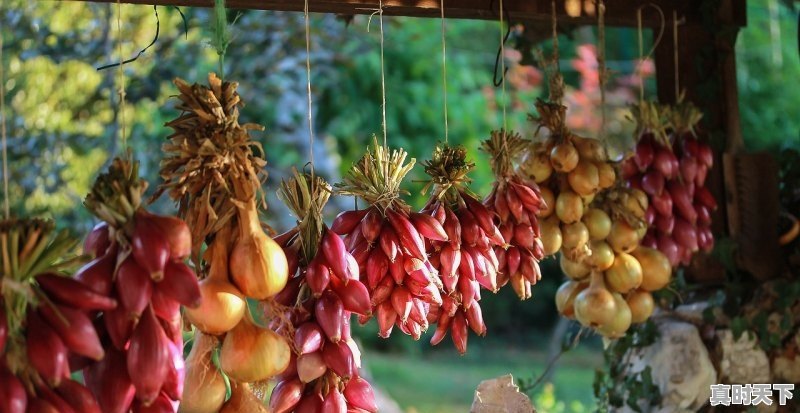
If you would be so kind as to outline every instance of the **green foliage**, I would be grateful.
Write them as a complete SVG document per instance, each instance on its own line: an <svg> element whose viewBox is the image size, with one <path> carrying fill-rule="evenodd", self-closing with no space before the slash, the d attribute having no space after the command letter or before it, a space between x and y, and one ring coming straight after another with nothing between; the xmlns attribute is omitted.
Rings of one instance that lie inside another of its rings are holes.
<svg viewBox="0 0 800 413"><path fill-rule="evenodd" d="M595 374L595 378L593 388L594 394L600 405L599 411L608 412L626 405L634 411L642 413L641 403L647 406L658 406L661 401L661 395L659 390L652 380L652 372L649 366L640 371L632 372L630 361L632 351L652 345L659 337L657 326L651 319L642 324L632 326L625 336L610 343L604 352L605 364L605 369L598 369Z"/></svg>

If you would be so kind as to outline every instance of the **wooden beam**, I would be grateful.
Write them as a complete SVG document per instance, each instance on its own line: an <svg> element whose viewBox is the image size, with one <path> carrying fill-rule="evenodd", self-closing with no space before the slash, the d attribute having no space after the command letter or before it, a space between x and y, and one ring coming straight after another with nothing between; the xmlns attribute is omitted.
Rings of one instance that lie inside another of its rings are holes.
<svg viewBox="0 0 800 413"><path fill-rule="evenodd" d="M698 0L614 0L606 2L606 23L610 26L636 26L636 10L644 5L655 4L668 14L674 9L688 23L699 22L701 13ZM450 18L479 19L493 20L498 18L497 7L499 0L445 0L445 15ZM505 0L504 4L511 21L527 21L534 22L551 21L551 0ZM316 13L332 13L349 15L374 13L379 4L378 0L309 0L309 11ZM384 0L383 5L385 15L395 16L434 17L440 16L440 0ZM559 21L565 24L596 24L595 7L595 0L557 0L557 10ZM303 0L226 0L227 6L232 9L246 9L288 11L303 11ZM198 7L212 7L215 0L121 0L125 3L156 5L168 5ZM660 25L660 19L654 8L647 8L643 14L643 24L652 27ZM741 26L745 24L744 13L734 9L729 17L733 25ZM116 0L77 0L99 2L116 2ZM738 3L745 0L727 0Z"/></svg>

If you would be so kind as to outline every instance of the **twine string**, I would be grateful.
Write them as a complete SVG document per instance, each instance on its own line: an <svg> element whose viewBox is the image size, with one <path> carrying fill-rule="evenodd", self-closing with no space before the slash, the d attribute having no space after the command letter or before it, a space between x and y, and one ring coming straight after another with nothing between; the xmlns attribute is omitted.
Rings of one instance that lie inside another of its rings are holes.
<svg viewBox="0 0 800 413"><path fill-rule="evenodd" d="M640 103L644 102L644 77L641 72L643 64L650 59L662 39L665 30L666 22L665 16L663 11L658 5L651 3L640 6L637 10L637 26L638 44L640 60L637 66L637 72L639 76L640 86ZM643 10L647 7L652 7L658 12L660 19L660 27L659 32L651 48L645 57L644 55L643 34Z"/></svg>
<svg viewBox="0 0 800 413"><path fill-rule="evenodd" d="M2 150L4 202L5 219L10 219L9 183L8 172L7 145L6 125L5 110L4 68L3 51L4 46L2 32L0 35L0 133L2 136Z"/></svg>
<svg viewBox="0 0 800 413"><path fill-rule="evenodd" d="M504 46L506 38L504 31L504 7L503 0L499 0L499 13L500 19L499 23L500 35L500 52L501 78L502 90L501 94L502 100L501 104L502 108L502 120L503 130L507 130L507 108L506 85L506 79L505 50Z"/></svg>
<svg viewBox="0 0 800 413"><path fill-rule="evenodd" d="M677 16L677 11L673 10L673 43L674 61L675 91L675 98L677 99L680 94L680 87L679 54L678 31L678 26L679 24Z"/></svg>
<svg viewBox="0 0 800 413"><path fill-rule="evenodd" d="M306 50L306 64L307 86L308 125L309 131L309 150L310 162L311 184L312 194L314 189L315 179L314 152L314 135L313 126L312 103L311 73L310 50L310 28L309 5L309 0L305 0L304 7L305 40Z"/></svg>
<svg viewBox="0 0 800 413"><path fill-rule="evenodd" d="M386 93L385 70L384 41L383 14L383 0L379 0L379 8L378 12L379 16L380 38L380 60L381 74L382 112L383 147L388 148L387 141L387 137L386 104Z"/></svg>
<svg viewBox="0 0 800 413"><path fill-rule="evenodd" d="M125 102L125 89L123 65L118 65L118 90L120 101L119 100L120 105L119 109L120 117L119 127L120 133L120 139L122 146L127 152L128 147L126 133ZM122 50L122 42L121 15L122 17L121 1L117 0L117 7L118 11L117 16L117 30L118 34L117 43L118 53L120 57L120 61L124 60Z"/></svg>
<svg viewBox="0 0 800 413"><path fill-rule="evenodd" d="M442 69L443 91L444 120L445 136L445 143L447 143L449 134L448 117L448 104L447 81L446 34L444 4L444 0L440 0L441 22L442 52Z"/></svg>
<svg viewBox="0 0 800 413"><path fill-rule="evenodd" d="M606 61L606 51L605 28L604 16L605 14L605 6L603 0L597 0L598 18L598 47L597 55L598 62L600 97L601 119L601 125L599 137L601 141L605 142L606 134L606 122L607 122L605 89L607 80Z"/></svg>

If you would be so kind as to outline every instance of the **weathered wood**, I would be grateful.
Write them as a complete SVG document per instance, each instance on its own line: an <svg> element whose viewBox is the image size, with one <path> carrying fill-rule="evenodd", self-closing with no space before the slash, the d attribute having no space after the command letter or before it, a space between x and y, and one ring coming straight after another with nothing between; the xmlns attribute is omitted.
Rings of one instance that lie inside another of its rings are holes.
<svg viewBox="0 0 800 413"><path fill-rule="evenodd" d="M669 14L674 9L688 22L699 22L701 17L700 2L693 0L616 0L607 2L606 24L610 26L636 26L636 9L651 2ZM445 0L445 16L453 18L476 19L497 19L498 0ZM514 21L549 21L551 17L551 0L503 0L509 17ZM423 17L440 17L440 0L384 0L384 15ZM356 14L373 14L378 7L378 0L310 0L309 7L311 12L319 13ZM559 20L566 24L596 24L594 9L595 0L557 0ZM249 9L287 11L303 11L304 2L300 0L227 0L226 6L233 9ZM187 6L198 7L212 7L215 0L121 0L125 3ZM728 17L733 25L741 26L745 24L744 15L744 0L726 0L735 4L734 11ZM661 20L651 7L643 15L643 23L648 26L658 26ZM87 0L97 2L114 2L117 0ZM742 7L741 12L735 7Z"/></svg>

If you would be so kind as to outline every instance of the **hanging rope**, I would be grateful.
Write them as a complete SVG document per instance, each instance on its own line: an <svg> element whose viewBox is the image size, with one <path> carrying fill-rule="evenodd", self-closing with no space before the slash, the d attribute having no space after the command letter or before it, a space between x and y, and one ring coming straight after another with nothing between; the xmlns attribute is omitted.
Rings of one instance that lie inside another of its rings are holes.
<svg viewBox="0 0 800 413"><path fill-rule="evenodd" d="M559 42L558 37L556 0L551 0L551 22L553 46L554 50L553 51L552 60L550 64L551 70L551 74L549 80L549 90L550 88L549 99L551 102L560 104L563 98L564 94L563 78L561 74L560 67Z"/></svg>
<svg viewBox="0 0 800 413"><path fill-rule="evenodd" d="M662 39L665 29L666 24L664 12L660 7L652 3L641 5L637 10L638 43L640 60L637 66L637 73L639 74L640 86L640 103L644 101L644 77L641 72L642 67L645 61L650 59ZM660 19L660 28L659 33L654 42L652 47L646 56L644 56L643 33L643 24L642 15L645 7L652 7L659 13Z"/></svg>
<svg viewBox="0 0 800 413"><path fill-rule="evenodd" d="M120 127L120 138L123 148L127 150L127 140L125 126L126 128L125 109L125 90L123 65L118 65L118 90L120 102L119 112L120 116L119 129ZM117 16L117 30L118 34L117 43L118 52L121 62L123 58L122 47L122 39L121 18L122 12L121 5L121 1L117 0L117 7L118 11Z"/></svg>
<svg viewBox="0 0 800 413"><path fill-rule="evenodd" d="M599 138L602 142L606 142L606 103L605 88L607 79L606 62L606 56L605 25L604 21L605 7L603 0L597 0L598 18L598 48L597 52L599 79L600 96L601 118L601 124Z"/></svg>
<svg viewBox="0 0 800 413"><path fill-rule="evenodd" d="M675 97L677 100L680 95L680 82L679 75L680 77L679 62L679 55L678 32L678 26L677 11L673 10L673 40L674 62L675 89Z"/></svg>
<svg viewBox="0 0 800 413"><path fill-rule="evenodd" d="M510 25L509 30L506 34L504 28L504 7L503 0L499 0L499 15L500 19L499 23L500 35L500 55L499 59L501 68L501 80L502 90L501 94L502 102L501 104L502 108L502 120L503 130L508 130L507 123L507 108L506 85L506 71L507 71L505 63L505 49L504 45L510 31Z"/></svg>
<svg viewBox="0 0 800 413"><path fill-rule="evenodd" d="M309 149L312 192L314 188L315 180L314 153L314 137L313 126L312 103L311 74L310 51L310 29L309 6L309 1L305 0L304 9L305 36L306 46L306 64L307 86L308 121L309 135Z"/></svg>
<svg viewBox="0 0 800 413"><path fill-rule="evenodd" d="M10 219L9 183L8 172L6 123L5 112L5 90L3 50L4 45L2 33L0 33L0 133L2 136L2 158L3 166L4 206L5 218Z"/></svg>
<svg viewBox="0 0 800 413"><path fill-rule="evenodd" d="M383 18L383 1L379 0L379 10L380 42L381 83L382 99L382 118L383 140L383 146L388 149L387 140L387 134L386 107L386 98L385 75L384 39Z"/></svg>
<svg viewBox="0 0 800 413"><path fill-rule="evenodd" d="M448 123L448 111L447 88L447 77L446 54L446 30L445 23L444 0L440 0L441 22L442 50L442 70L443 86L444 116L445 138L445 143L449 142L448 141L449 130Z"/></svg>

